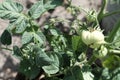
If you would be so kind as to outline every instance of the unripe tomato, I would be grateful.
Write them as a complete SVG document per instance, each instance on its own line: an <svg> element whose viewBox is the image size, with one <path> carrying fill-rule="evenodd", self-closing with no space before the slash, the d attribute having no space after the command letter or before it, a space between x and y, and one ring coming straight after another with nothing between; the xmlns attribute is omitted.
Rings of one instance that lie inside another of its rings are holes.
<svg viewBox="0 0 120 80"><path fill-rule="evenodd" d="M97 30L93 30L95 31L92 31L90 37L91 35L91 40L92 38L93 42L97 42L102 41L104 40L104 36L102 32Z"/></svg>
<svg viewBox="0 0 120 80"><path fill-rule="evenodd" d="M100 48L101 49L97 52L99 53L94 53L95 57L99 58L103 58L107 55L108 51L106 47L102 45Z"/></svg>
<svg viewBox="0 0 120 80"><path fill-rule="evenodd" d="M83 30L82 33L82 41L87 45L91 44L92 43L90 35L90 32L86 30Z"/></svg>
<svg viewBox="0 0 120 80"><path fill-rule="evenodd" d="M100 45L105 43L104 38L104 36L102 32L97 30L92 31L84 30L82 32L82 40L85 44L90 46L92 48L98 48Z"/></svg>
<svg viewBox="0 0 120 80"><path fill-rule="evenodd" d="M98 41L100 42L96 42L90 45L91 48L98 48L102 45L100 44L105 44L107 42L103 41Z"/></svg>

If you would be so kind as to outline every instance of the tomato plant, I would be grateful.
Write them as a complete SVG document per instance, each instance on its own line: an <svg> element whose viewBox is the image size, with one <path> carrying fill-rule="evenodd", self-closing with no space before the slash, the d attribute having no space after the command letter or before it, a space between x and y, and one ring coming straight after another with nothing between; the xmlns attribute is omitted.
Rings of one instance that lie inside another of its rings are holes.
<svg viewBox="0 0 120 80"><path fill-rule="evenodd" d="M52 18L47 21L46 22L43 28L43 30L39 28L39 26L36 20L37 19L45 12L58 6L62 5L63 0L39 0L37 3L33 4L31 8L25 14L23 11L23 7L20 3L12 1L13 0L7 0L0 4L0 18L5 20L9 20L9 24L2 34L0 38L0 40L3 46L2 49L10 50L16 57L20 59L19 70L19 72L25 75L27 80L34 80L37 76L39 77L43 76L42 79L49 80L120 80L120 43L119 39L120 37L119 32L120 34L120 30L119 26L120 22L117 23L112 31L108 34L107 33L107 37L103 34L103 30L101 30L101 26L100 23L103 18L117 13L115 12L111 13L107 13L105 12L106 0L103 0L102 6L99 12L97 12L94 10L90 12L86 11L80 7L78 7L71 5L71 0L68 0L67 10L72 14L75 19L71 22L70 26L70 30L66 33L57 28L55 23L64 22L66 21L62 19ZM8 49L10 48L6 47L12 44L11 40L13 34L17 34L21 35L21 38L22 46L20 46L14 45L12 49ZM81 20L77 19L77 15L81 12L79 11L84 11L86 14L86 21L82 22ZM98 64L96 61L99 59L99 60Z"/></svg>

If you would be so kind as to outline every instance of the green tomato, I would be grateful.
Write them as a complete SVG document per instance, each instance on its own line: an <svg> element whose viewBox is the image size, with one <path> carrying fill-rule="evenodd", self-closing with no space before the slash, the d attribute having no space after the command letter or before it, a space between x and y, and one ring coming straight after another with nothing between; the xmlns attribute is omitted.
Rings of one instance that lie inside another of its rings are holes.
<svg viewBox="0 0 120 80"><path fill-rule="evenodd" d="M90 36L92 41L95 42L99 42L104 41L104 36L102 32L97 30L95 30L91 32Z"/></svg>
<svg viewBox="0 0 120 80"><path fill-rule="evenodd" d="M82 41L87 45L93 44L92 43L90 34L92 33L88 32L90 31L84 30L82 32Z"/></svg>
<svg viewBox="0 0 120 80"><path fill-rule="evenodd" d="M100 57L102 58L106 56L108 52L107 48L105 46L101 46L101 50L99 52Z"/></svg>
<svg viewBox="0 0 120 80"><path fill-rule="evenodd" d="M99 58L103 58L107 55L108 51L106 47L102 45L100 48L100 50L95 53L94 54L95 57Z"/></svg>
<svg viewBox="0 0 120 80"><path fill-rule="evenodd" d="M96 42L90 45L91 48L99 48L101 45L107 43L104 41L98 41L100 42Z"/></svg>
<svg viewBox="0 0 120 80"><path fill-rule="evenodd" d="M92 31L84 30L82 32L82 40L86 45L90 45L91 48L97 48L101 46L99 45L106 43L104 40L104 36L102 32L97 30Z"/></svg>

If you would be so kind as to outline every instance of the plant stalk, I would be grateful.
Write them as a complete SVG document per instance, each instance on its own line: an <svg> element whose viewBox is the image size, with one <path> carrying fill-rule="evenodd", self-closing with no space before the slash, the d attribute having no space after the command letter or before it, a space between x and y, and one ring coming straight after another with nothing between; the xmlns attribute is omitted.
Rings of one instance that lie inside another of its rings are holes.
<svg viewBox="0 0 120 80"><path fill-rule="evenodd" d="M120 20L115 24L114 28L109 35L109 36L107 40L108 42L112 42L114 39L116 32L119 30Z"/></svg>
<svg viewBox="0 0 120 80"><path fill-rule="evenodd" d="M90 65L94 64L92 63L97 59L94 55L89 59L88 64Z"/></svg>
<svg viewBox="0 0 120 80"><path fill-rule="evenodd" d="M6 47L0 47L1 49L10 50L8 51L13 51L13 50Z"/></svg>
<svg viewBox="0 0 120 80"><path fill-rule="evenodd" d="M98 15L98 22L99 22L103 19L104 13L105 8L107 3L107 0L102 0L102 6Z"/></svg>
<svg viewBox="0 0 120 80"><path fill-rule="evenodd" d="M109 50L110 53L116 54L120 54L120 50Z"/></svg>

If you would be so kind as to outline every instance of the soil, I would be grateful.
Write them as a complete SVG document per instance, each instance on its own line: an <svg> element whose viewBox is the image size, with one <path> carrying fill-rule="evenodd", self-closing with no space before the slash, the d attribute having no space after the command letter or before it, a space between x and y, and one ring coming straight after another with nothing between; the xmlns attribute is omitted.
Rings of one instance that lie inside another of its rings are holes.
<svg viewBox="0 0 120 80"><path fill-rule="evenodd" d="M19 61L20 62L16 57L12 55L12 52L4 50L1 50L0 48L0 80L14 80L15 77L17 73L19 65ZM49 17L57 17L69 19L73 17L66 11L64 7L60 6L56 8L52 14L51 12L51 14L47 12L44 14L42 16L39 20L40 21L38 21L40 25L43 25L44 21L47 21L45 20ZM97 9L100 7L101 1L102 0L72 0L72 4L76 6L80 6L84 8L89 10L90 8ZM27 11L27 7L28 9L30 5L36 2L36 0L15 0L21 2L24 6L25 7L24 11ZM0 36L4 30L5 30L7 26L9 21L4 20L0 19ZM12 48L13 45L18 45L19 47L21 43L20 38L20 36L18 36L14 35L12 41L12 45L8 47ZM79 13L81 14L77 17L80 19L83 19L85 15L84 13ZM5 0L0 0L0 4L3 1Z"/></svg>

